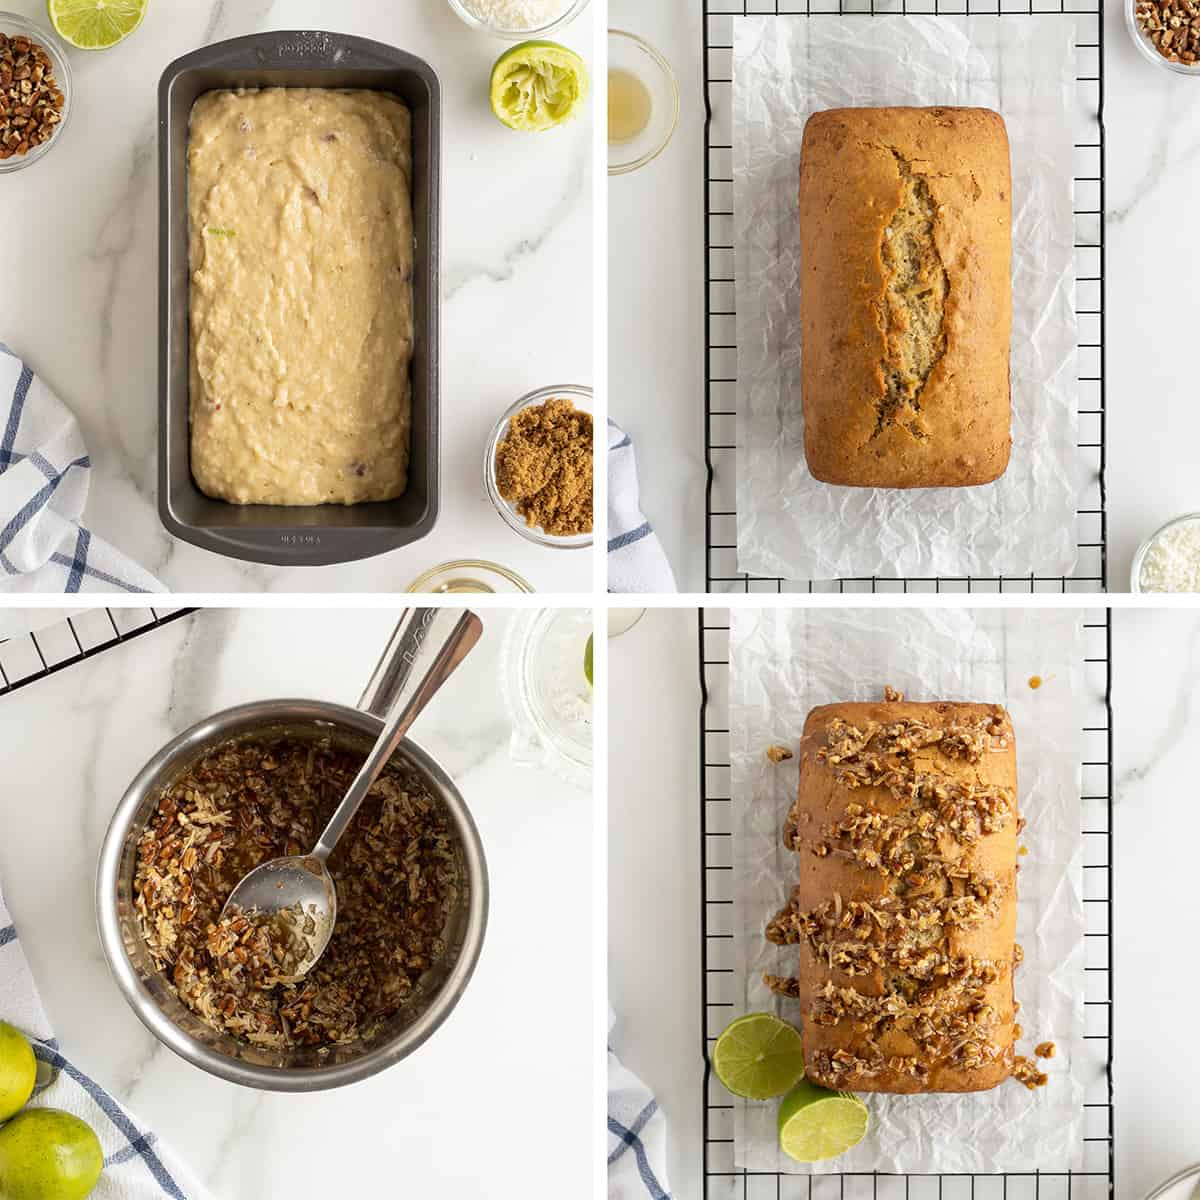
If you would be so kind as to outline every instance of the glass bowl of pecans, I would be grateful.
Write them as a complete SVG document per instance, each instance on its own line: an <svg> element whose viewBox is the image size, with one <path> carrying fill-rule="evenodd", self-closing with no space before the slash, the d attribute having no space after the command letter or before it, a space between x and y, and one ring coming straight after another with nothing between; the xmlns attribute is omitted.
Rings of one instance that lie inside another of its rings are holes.
<svg viewBox="0 0 1200 1200"><path fill-rule="evenodd" d="M1200 0L1125 0L1126 24L1133 41L1146 59L1176 73L1186 75L1200 75Z"/></svg>
<svg viewBox="0 0 1200 1200"><path fill-rule="evenodd" d="M59 139L68 121L71 107L72 85L70 67L62 47L53 36L17 14L0 11L0 174L17 171L41 159Z"/></svg>

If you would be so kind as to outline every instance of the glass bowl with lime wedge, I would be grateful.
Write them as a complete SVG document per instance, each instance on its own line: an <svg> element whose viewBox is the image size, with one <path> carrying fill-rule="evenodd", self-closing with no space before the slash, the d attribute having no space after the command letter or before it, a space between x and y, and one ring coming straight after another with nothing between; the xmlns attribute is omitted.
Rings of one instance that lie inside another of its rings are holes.
<svg viewBox="0 0 1200 1200"><path fill-rule="evenodd" d="M8 39L25 38L42 50L51 64L54 81L63 98L59 121L49 139L22 153L12 153L9 157L0 159L0 174L16 172L42 159L61 140L72 110L73 87L70 66L63 46L54 35L17 14L0 11L0 34Z"/></svg>
<svg viewBox="0 0 1200 1200"><path fill-rule="evenodd" d="M512 723L509 755L521 765L542 767L581 787L590 786L593 757L594 665L588 643L594 651L593 613L587 609L525 609L512 613L501 648L500 688Z"/></svg>

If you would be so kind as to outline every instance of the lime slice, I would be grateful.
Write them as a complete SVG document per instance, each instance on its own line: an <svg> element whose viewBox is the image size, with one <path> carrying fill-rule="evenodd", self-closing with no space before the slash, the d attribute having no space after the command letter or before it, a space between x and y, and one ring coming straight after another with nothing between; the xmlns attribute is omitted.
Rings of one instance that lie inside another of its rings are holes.
<svg viewBox="0 0 1200 1200"><path fill-rule="evenodd" d="M585 650L584 663L584 672L590 686L594 686L594 635L589 635Z"/></svg>
<svg viewBox="0 0 1200 1200"><path fill-rule="evenodd" d="M794 1027L770 1013L757 1013L738 1018L723 1031L714 1047L712 1063L718 1077L728 1090L736 1095L762 1101L781 1095L803 1078L804 1064L801 1037Z"/></svg>
<svg viewBox="0 0 1200 1200"><path fill-rule="evenodd" d="M797 1162L810 1163L835 1158L860 1142L866 1134L868 1126L868 1110L862 1101L848 1093L830 1090L802 1080L781 1102L778 1118L778 1128L781 1149Z"/></svg>
<svg viewBox="0 0 1200 1200"><path fill-rule="evenodd" d="M57 33L72 46L83 49L104 49L116 45L136 30L143 20L149 0L47 0L48 16Z"/></svg>
<svg viewBox="0 0 1200 1200"><path fill-rule="evenodd" d="M567 47L548 41L529 41L520 44L500 57L492 70L490 95L492 110L499 120L511 128L523 131L542 131L555 127L574 116L585 100L589 85L588 69L582 58Z"/></svg>

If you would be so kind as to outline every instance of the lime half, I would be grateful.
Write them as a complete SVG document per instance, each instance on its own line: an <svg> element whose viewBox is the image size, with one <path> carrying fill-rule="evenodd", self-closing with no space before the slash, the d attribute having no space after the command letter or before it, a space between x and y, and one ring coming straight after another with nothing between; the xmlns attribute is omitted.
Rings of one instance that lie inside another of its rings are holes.
<svg viewBox="0 0 1200 1200"><path fill-rule="evenodd" d="M116 45L136 30L143 20L149 0L47 0L48 16L57 33L72 46L83 49L104 49Z"/></svg>
<svg viewBox="0 0 1200 1200"><path fill-rule="evenodd" d="M584 672L589 684L594 687L594 635L589 635L585 650L584 663Z"/></svg>
<svg viewBox="0 0 1200 1200"><path fill-rule="evenodd" d="M518 45L500 57L493 68L490 93L492 110L499 120L509 127L521 131L542 131L555 127L574 116L585 100L589 85L588 69L582 58L567 47L548 41L528 41Z"/></svg>
<svg viewBox="0 0 1200 1200"><path fill-rule="evenodd" d="M714 1047L712 1063L718 1077L728 1090L736 1095L762 1101L781 1095L803 1078L804 1062L801 1037L794 1027L770 1013L756 1013L738 1018L721 1033Z"/></svg>
<svg viewBox="0 0 1200 1200"><path fill-rule="evenodd" d="M834 1158L858 1144L866 1134L868 1126L868 1110L862 1101L848 1093L829 1090L803 1080L781 1102L778 1118L778 1129L781 1149L797 1162L810 1163Z"/></svg>

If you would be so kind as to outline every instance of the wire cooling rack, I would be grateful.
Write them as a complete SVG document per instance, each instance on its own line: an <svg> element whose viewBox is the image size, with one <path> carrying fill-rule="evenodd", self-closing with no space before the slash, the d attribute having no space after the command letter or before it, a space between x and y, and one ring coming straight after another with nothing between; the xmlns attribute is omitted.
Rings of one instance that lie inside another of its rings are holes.
<svg viewBox="0 0 1200 1200"><path fill-rule="evenodd" d="M0 641L0 697L171 622L191 614L194 609L116 608L98 608L80 611L28 634Z"/></svg>
<svg viewBox="0 0 1200 1200"><path fill-rule="evenodd" d="M705 149L706 379L705 451L708 474L706 493L706 579L708 592L1103 592L1107 571L1105 363L1104 331L1105 255L1104 29L1102 0L704 0L703 57L707 105ZM1078 57L1077 82L1088 131L1074 147L1076 306L1079 322L1079 453L1087 481L1076 517L1077 564L1073 576L915 579L868 577L811 583L753 577L737 570L736 409L737 364L733 229L732 145L727 141L731 127L733 19L737 16L805 16L838 14L857 21L884 14L960 14L1000 15L1010 19L1056 13L1075 23Z"/></svg>
<svg viewBox="0 0 1200 1200"><path fill-rule="evenodd" d="M1026 1171L1001 1175L906 1176L872 1173L808 1176L743 1171L734 1165L734 1110L729 1095L710 1068L709 1049L735 1012L739 980L732 919L734 886L730 852L734 823L729 744L729 611L707 608L699 613L699 649L702 701L700 722L702 899L702 1021L704 1062L703 1162L704 1200L1110 1200L1114 1193L1112 1054L1112 796L1111 615L1108 609L1086 611L1084 618L1084 669L1088 709L1081 774L1084 860L1084 903L1086 923L1085 1038L1104 1068L1103 1077L1086 1091L1083 1169L1076 1172L1043 1172L1032 1162Z"/></svg>

